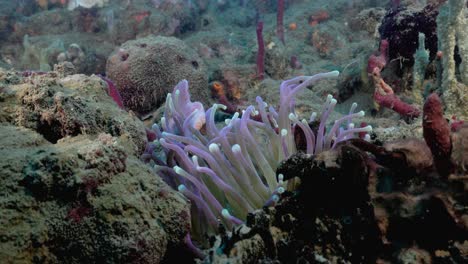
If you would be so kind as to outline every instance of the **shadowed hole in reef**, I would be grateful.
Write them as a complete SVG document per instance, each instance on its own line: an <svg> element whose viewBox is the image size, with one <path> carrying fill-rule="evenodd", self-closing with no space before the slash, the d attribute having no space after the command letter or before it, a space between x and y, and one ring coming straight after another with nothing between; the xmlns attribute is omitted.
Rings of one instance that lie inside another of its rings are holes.
<svg viewBox="0 0 468 264"><path fill-rule="evenodd" d="M456 240L463 241L466 236L466 232L460 228L450 215L441 199L433 197L421 201L416 209L412 210L412 214L402 216L398 214L390 217L387 237L393 241L397 241L399 245L409 246L416 242L422 248L430 250L434 250L448 247L451 240Z"/></svg>
<svg viewBox="0 0 468 264"><path fill-rule="evenodd" d="M53 121L49 123L47 122L40 122L36 131L40 134L48 141L54 144L56 144L58 140L59 140L65 136L62 134L61 129L62 124L56 120ZM79 131L75 131L71 134L66 135L68 136L75 136L79 134Z"/></svg>
<svg viewBox="0 0 468 264"><path fill-rule="evenodd" d="M196 28L196 27L195 23L189 23L191 22L183 24L180 28L180 34L182 34L190 32L195 30Z"/></svg>

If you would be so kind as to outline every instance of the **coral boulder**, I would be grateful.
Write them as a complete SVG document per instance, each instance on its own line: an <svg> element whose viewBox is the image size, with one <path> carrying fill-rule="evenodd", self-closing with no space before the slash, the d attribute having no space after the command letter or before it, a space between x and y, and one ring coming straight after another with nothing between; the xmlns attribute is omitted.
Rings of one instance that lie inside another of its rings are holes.
<svg viewBox="0 0 468 264"><path fill-rule="evenodd" d="M1 239L0 258L2 263L158 263L169 254L172 249L180 247L190 227L190 213L188 203L138 158L147 143L144 124L133 115L120 109L106 93L104 82L97 76L73 75L61 78L57 72L19 74L15 72L7 72L0 69L0 156L0 235Z"/></svg>

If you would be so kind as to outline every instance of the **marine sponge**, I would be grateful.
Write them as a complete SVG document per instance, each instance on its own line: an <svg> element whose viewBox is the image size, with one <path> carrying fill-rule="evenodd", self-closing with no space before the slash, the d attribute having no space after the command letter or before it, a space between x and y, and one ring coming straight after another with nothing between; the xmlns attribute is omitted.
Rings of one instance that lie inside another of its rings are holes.
<svg viewBox="0 0 468 264"><path fill-rule="evenodd" d="M443 108L441 100L437 94L433 93L425 101L423 115L423 133L425 141L430 148L433 156L435 165L439 173L443 176L448 176L448 175L452 169L450 158L452 150L452 144L450 134L450 128L449 124L445 119L443 115Z"/></svg>
<svg viewBox="0 0 468 264"><path fill-rule="evenodd" d="M307 120L300 121L294 109L295 96L302 90L315 84L322 79L335 78L340 74L336 71L310 76L300 76L283 82L280 87L280 105L277 111L257 97L257 109L251 105L240 115L236 112L232 118L225 121L226 125L219 129L215 122L215 114L218 109L225 109L224 105L215 104L205 112L200 103L190 101L187 81L181 81L167 97L164 116L161 120L161 128L156 124L152 127L159 139L150 145L146 155L153 157L156 163L155 169L168 183L181 192L192 202L192 234L197 238L216 231L220 218L227 227L241 223L248 213L265 205L274 205L286 187L281 175L276 176L276 168L281 161L298 151L294 136L299 132L305 139L306 153L313 154L334 148L339 142L355 137L361 132L370 132L371 126L355 128L351 118L364 116L364 111L353 113L357 105L353 104L348 115L336 120L326 129L328 118L337 102L330 94L322 109L317 131L313 131ZM166 154L166 162L157 159L152 151L160 143ZM317 114L313 112L309 122L315 122Z"/></svg>
<svg viewBox="0 0 468 264"><path fill-rule="evenodd" d="M381 39L387 39L389 43L389 60L400 59L402 64L409 66L414 62L413 55L418 47L418 37L419 33L425 34L425 44L430 53L430 57L431 59L435 57L437 50L437 45L438 35L436 32L437 25L436 20L438 13L438 4L430 4L420 10L416 10L402 6L396 8L390 9L383 19L379 28Z"/></svg>
<svg viewBox="0 0 468 264"><path fill-rule="evenodd" d="M207 103L210 97L209 93L206 67L198 54L181 40L173 37L151 36L129 41L123 44L120 49L110 56L107 62L106 71L108 78L114 82L121 95L125 107L141 115L147 114L157 109L164 102L166 94L171 91L169 87L174 87L180 79L188 79L194 92L195 99Z"/></svg>

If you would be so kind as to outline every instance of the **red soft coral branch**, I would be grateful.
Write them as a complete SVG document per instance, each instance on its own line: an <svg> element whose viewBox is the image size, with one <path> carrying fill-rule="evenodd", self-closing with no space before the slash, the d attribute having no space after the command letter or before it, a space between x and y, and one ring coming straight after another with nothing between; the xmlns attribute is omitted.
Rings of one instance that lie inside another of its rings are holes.
<svg viewBox="0 0 468 264"><path fill-rule="evenodd" d="M384 39L380 42L380 47L378 52L376 52L369 57L367 67L367 72L369 73L373 73L374 69L378 68L380 72L386 65L388 60L388 49L389 45L388 40Z"/></svg>
<svg viewBox="0 0 468 264"><path fill-rule="evenodd" d="M419 109L413 106L402 101L399 97L395 95L392 88L384 81L380 75L380 68L375 67L372 73L373 81L374 81L375 89L373 97L376 103L377 103L381 106L391 109L396 112L403 116L411 118L415 118L419 117L420 113Z"/></svg>

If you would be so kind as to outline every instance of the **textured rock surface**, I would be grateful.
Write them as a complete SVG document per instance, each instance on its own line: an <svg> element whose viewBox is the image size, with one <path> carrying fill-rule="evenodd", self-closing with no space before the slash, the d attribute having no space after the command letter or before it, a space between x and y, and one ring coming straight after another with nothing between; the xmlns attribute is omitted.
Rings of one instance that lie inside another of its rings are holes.
<svg viewBox="0 0 468 264"><path fill-rule="evenodd" d="M375 35L378 31L378 26L382 18L385 14L385 9L381 8L369 8L363 10L356 16L350 18L350 28L354 30L363 30L367 32L371 35Z"/></svg>
<svg viewBox="0 0 468 264"><path fill-rule="evenodd" d="M107 86L98 76L87 77L83 75L73 75L62 78L57 78L56 73L52 73L23 78L8 72L0 72L0 81L4 82L1 96L3 100L0 104L2 110L0 114L0 121L29 128L44 136L49 142L54 143L67 136L76 136L80 134L91 134L108 133L119 138L121 142L129 153L139 155L143 152L146 143L144 126L136 117L121 110L117 106L106 93ZM7 84L12 82L16 82L15 86Z"/></svg>
<svg viewBox="0 0 468 264"><path fill-rule="evenodd" d="M456 168L460 174L464 173L467 174L468 172L468 126L465 126L458 131L451 134L451 138L452 144L452 149L451 158Z"/></svg>
<svg viewBox="0 0 468 264"><path fill-rule="evenodd" d="M1 154L0 167L0 259L6 263L29 263L33 262L58 263L160 263L169 249L180 247L184 237L190 226L190 209L184 198L169 187L137 158L145 141L144 127L141 122L126 112L120 110L107 95L99 78L75 75L60 79L54 78L52 74L24 78L10 72L0 71L0 135ZM49 135L56 135L53 141Z"/></svg>
<svg viewBox="0 0 468 264"><path fill-rule="evenodd" d="M114 81L121 94L125 106L130 109L140 114L145 114L158 108L165 100L167 95L180 80L185 79L189 81L190 86L194 100L208 103L209 93L206 68L203 62L196 52L188 46L181 40L171 37L157 37L151 36L135 40L129 41L123 44L118 51L109 57L106 71L109 78Z"/></svg>

